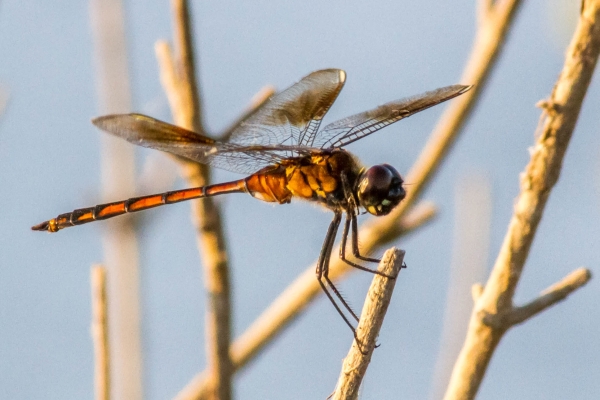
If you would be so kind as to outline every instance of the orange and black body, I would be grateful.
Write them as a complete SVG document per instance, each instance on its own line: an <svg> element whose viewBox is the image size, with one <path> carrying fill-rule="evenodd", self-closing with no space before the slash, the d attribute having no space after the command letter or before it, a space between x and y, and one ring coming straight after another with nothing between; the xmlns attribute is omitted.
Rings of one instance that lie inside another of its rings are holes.
<svg viewBox="0 0 600 400"><path fill-rule="evenodd" d="M134 144L170 153L201 163L244 174L246 178L230 182L151 195L76 210L32 227L33 230L55 232L65 228L177 202L230 193L247 193L263 201L287 204L294 198L316 202L333 211L334 217L327 232L317 264L316 276L322 288L344 320L354 332L353 326L327 289L328 285L348 312L357 320L359 319L342 297L328 276L330 258L342 215L346 215L340 249L340 258L353 267L375 273L379 272L345 259L347 236L351 230L352 253L359 260L377 263L379 260L362 256L358 250L357 216L361 207L374 216L386 215L405 198L402 176L388 164L376 165L366 169L343 147L400 120L469 91L470 86L456 85L441 88L415 96L390 102L370 110L339 120L319 129L323 118L337 97L345 82L345 72L338 69L328 69L313 72L289 88L276 94L232 131L227 141L219 141L141 114L127 114L102 116L91 121L99 128Z"/></svg>
<svg viewBox="0 0 600 400"><path fill-rule="evenodd" d="M341 178L343 173L352 188L360 173L361 166L352 155L343 149L334 149L330 151L325 150L311 155L287 159L278 164L266 167L243 179L229 182L133 198L121 201L93 206L88 208L78 209L37 225L32 229L54 232L69 227L114 217L124 214L189 200L231 193L247 193L260 200L282 204L290 203L293 197L305 200L318 202L330 209L345 209L347 205Z"/></svg>

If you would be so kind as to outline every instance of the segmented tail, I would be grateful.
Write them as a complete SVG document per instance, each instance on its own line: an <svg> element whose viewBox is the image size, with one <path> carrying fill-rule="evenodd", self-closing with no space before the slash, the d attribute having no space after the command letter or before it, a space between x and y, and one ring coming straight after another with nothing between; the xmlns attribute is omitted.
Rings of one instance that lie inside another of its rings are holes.
<svg viewBox="0 0 600 400"><path fill-rule="evenodd" d="M228 193L238 193L247 192L245 179L202 187L192 188L133 198L122 201L98 205L91 207L75 210L69 213L62 214L53 219L43 222L32 227L31 230L40 231L56 232L62 229L95 221L107 219L128 213L140 211L164 205L200 198L213 196Z"/></svg>

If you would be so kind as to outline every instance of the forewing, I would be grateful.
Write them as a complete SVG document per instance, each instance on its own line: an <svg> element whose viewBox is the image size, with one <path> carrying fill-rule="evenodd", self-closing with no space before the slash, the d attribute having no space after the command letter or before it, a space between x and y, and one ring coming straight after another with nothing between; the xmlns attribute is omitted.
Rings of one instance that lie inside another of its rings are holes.
<svg viewBox="0 0 600 400"><path fill-rule="evenodd" d="M134 144L150 148L156 148L161 144L173 144L178 143L182 144L208 146L209 148L217 142L212 139L183 128L161 121L145 115L132 113L133 114L115 114L98 117L93 119L92 123L99 128L107 132L124 139Z"/></svg>
<svg viewBox="0 0 600 400"><path fill-rule="evenodd" d="M284 151L277 152L271 149L247 148L240 150L243 146L235 144L223 143L177 126L140 114L120 114L103 116L92 120L93 124L105 131L137 145L167 152L187 158L191 160L234 172L246 174L252 173L268 165L281 161Z"/></svg>
<svg viewBox="0 0 600 400"><path fill-rule="evenodd" d="M287 89L275 95L267 102L253 115L241 124L232 134L229 143L239 144L244 146L257 145L311 146L314 138L322 119L337 97L345 82L345 71L337 69L327 69L325 70L315 71Z"/></svg>
<svg viewBox="0 0 600 400"><path fill-rule="evenodd" d="M441 88L415 96L390 102L373 109L339 120L328 125L319 132L314 143L314 147L325 148L341 147L353 142L379 130L393 123L462 94L469 90L472 86L454 85Z"/></svg>

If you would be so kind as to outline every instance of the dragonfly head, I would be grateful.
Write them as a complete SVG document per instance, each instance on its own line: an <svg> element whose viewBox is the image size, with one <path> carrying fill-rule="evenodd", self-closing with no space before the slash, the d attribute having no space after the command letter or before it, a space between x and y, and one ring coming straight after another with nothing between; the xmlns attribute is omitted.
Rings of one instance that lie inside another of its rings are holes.
<svg viewBox="0 0 600 400"><path fill-rule="evenodd" d="M406 192L402 186L403 180L397 170L388 164L383 164L374 166L363 172L359 178L358 190L357 193L360 204L363 207L370 213L377 216L387 215L393 209L405 198Z"/></svg>

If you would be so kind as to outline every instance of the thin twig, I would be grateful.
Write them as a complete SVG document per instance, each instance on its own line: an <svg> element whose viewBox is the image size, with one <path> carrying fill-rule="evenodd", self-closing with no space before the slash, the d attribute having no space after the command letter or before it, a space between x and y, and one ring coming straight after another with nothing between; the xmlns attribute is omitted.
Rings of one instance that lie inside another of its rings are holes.
<svg viewBox="0 0 600 400"><path fill-rule="evenodd" d="M478 299L473 310L466 339L453 371L445 399L471 399L475 397L495 348L503 335L518 319L509 318L513 311L513 297L535 233L551 190L558 179L564 155L577 120L581 106L594 70L600 50L600 0L586 0L574 35L568 50L562 72L543 111L546 115L541 132L531 153L531 159L521 178L521 189L509 227L494 267L482 294Z"/></svg>
<svg viewBox="0 0 600 400"><path fill-rule="evenodd" d="M244 333L233 342L231 349L231 355L234 371L237 371L246 365L296 318L310 303L315 297L321 293L321 289L315 278L315 264L308 268L287 287L251 325ZM436 213L435 207L430 203L423 203L413 208L399 223L400 235L406 235L423 226L432 220ZM210 377L208 371L203 371L195 376L192 380L174 399L180 400L203 399L207 397L207 389L210 385ZM330 271L330 278L335 280L339 278L343 270L339 268Z"/></svg>
<svg viewBox="0 0 600 400"><path fill-rule="evenodd" d="M192 205L194 222L196 226L198 243L204 267L208 304L206 319L206 329L208 364L212 374L211 397L226 400L230 399L232 394L231 384L232 368L229 353L231 337L231 304L228 259L221 221L220 211L212 199L206 198L201 201L194 201ZM205 135L205 131L202 121L202 110L199 92L196 82L195 74L194 49L192 39L192 29L187 0L172 0L172 6L174 15L175 57L164 43L159 42L156 47L163 86L168 96L175 124ZM208 166L180 159L184 175L191 186L204 186L210 182L210 170Z"/></svg>
<svg viewBox="0 0 600 400"><path fill-rule="evenodd" d="M110 271L109 295L112 302L110 318L111 330L111 354L113 374L112 385L113 395L117 398L139 400L143 398L142 371L143 366L141 343L138 248L135 228L132 218L122 218L105 221L102 239L104 254L104 264ZM125 27L125 18L122 0L92 0L90 13L94 42L94 53L96 68L96 82L100 111L103 114L131 112L131 98ZM129 197L135 190L135 149L129 144L111 135L101 134L101 170L102 198L106 202Z"/></svg>
<svg viewBox="0 0 600 400"><path fill-rule="evenodd" d="M394 288L404 259L404 251L393 248L385 253L379 265L378 270L387 275L397 279L391 279L375 274L367 295L356 331L357 339L353 341L350 351L344 360L339 378L332 399L337 400L348 399L352 400L357 398L362 380L365 374L375 347L377 338L393 293Z"/></svg>
<svg viewBox="0 0 600 400"><path fill-rule="evenodd" d="M568 275L560 281L551 286L542 292L539 297L524 306L514 307L509 317L509 324L512 326L521 323L538 314L548 308L561 301L566 299L569 295L587 283L592 277L591 272L585 268L579 268Z"/></svg>
<svg viewBox="0 0 600 400"><path fill-rule="evenodd" d="M265 104L275 93L275 88L270 85L266 85L258 92L253 96L248 107L246 109L229 127L225 129L221 135L219 136L219 140L224 142L228 141L235 129L239 126L246 120L257 112L263 104Z"/></svg>
<svg viewBox="0 0 600 400"><path fill-rule="evenodd" d="M106 281L106 270L101 266L95 266L91 268L92 318L91 329L94 351L94 366L95 400L108 400L110 397L110 366L109 347L108 324L107 298Z"/></svg>

